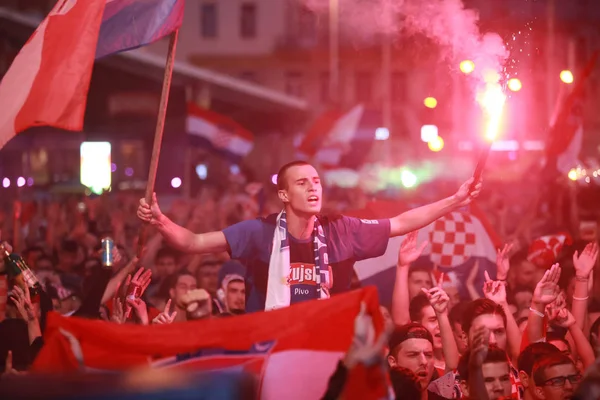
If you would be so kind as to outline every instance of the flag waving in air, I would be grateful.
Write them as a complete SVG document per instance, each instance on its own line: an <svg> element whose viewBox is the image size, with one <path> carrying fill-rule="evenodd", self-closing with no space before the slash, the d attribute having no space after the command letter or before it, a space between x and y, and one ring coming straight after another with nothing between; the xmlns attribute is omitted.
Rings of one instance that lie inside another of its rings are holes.
<svg viewBox="0 0 600 400"><path fill-rule="evenodd" d="M331 299L309 301L274 311L253 313L229 318L220 318L173 324L144 326L128 324L118 325L108 322L64 317L54 313L50 313L44 337L45 343L33 366L35 372L122 371L146 366L183 371L243 371L254 374L259 379L261 399L318 400L325 394L329 379L353 341L356 317L363 301L377 331L383 326L383 318L379 310L375 287L337 295ZM384 377L373 373L381 370L378 365L368 369L358 366L351 370L346 390L354 390L344 399L380 399L386 392Z"/></svg>
<svg viewBox="0 0 600 400"><path fill-rule="evenodd" d="M67 130L82 130L88 90L95 58L147 45L163 37L178 28L182 23L184 0L59 0L48 16L44 19L18 54L0 83L0 149L18 133L35 126L50 126Z"/></svg>
<svg viewBox="0 0 600 400"><path fill-rule="evenodd" d="M474 289L480 292L484 281L484 272L487 271L492 277L496 277L496 248L501 245L498 237L491 229L484 216L472 205L470 211L455 211L446 215L420 230L418 234L418 243L428 242L420 258L415 261L414 265L430 268L433 276L437 281L443 272L444 278L443 285L454 287L463 298L468 298L469 294L468 284L472 284ZM390 239L385 254L381 257L360 261L355 264L355 271L363 285L374 285L378 288L382 305L389 306L391 302L399 250L404 236ZM381 218L399 214L400 210L391 205L387 208L385 202L373 202L367 209L353 213L354 216L369 218Z"/></svg>

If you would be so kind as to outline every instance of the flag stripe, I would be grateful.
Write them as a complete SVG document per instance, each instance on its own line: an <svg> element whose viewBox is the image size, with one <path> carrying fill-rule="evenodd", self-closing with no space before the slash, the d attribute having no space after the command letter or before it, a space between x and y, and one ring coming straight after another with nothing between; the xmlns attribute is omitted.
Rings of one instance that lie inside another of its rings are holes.
<svg viewBox="0 0 600 400"><path fill-rule="evenodd" d="M68 130L82 130L86 98L90 81L98 31L100 26L102 12L105 4L103 0L59 2L36 30L17 56L0 84L0 107L3 111L0 116L0 148L17 133L32 126L49 125Z"/></svg>
<svg viewBox="0 0 600 400"><path fill-rule="evenodd" d="M182 23L185 4L183 0L114 0L107 3L104 11L102 23L98 40L98 45L95 58L100 58L112 54L133 49L150 44L169 34L180 27Z"/></svg>

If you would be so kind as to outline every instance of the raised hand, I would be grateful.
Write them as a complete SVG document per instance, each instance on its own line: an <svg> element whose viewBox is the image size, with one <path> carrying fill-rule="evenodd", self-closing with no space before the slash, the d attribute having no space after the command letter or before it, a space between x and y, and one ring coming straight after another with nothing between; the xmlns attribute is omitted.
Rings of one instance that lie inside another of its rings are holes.
<svg viewBox="0 0 600 400"><path fill-rule="evenodd" d="M485 326L483 325L478 327L474 330L472 340L470 340L470 355L469 362L474 366L482 366L487 356L489 348L489 344L490 330Z"/></svg>
<svg viewBox="0 0 600 400"><path fill-rule="evenodd" d="M148 325L149 321L146 303L142 299L138 298L133 299L129 297L126 301L127 303L135 313L141 325Z"/></svg>
<svg viewBox="0 0 600 400"><path fill-rule="evenodd" d="M510 269L509 256L511 251L513 247L513 243L508 243L510 244L505 244L503 248L497 250L496 267L497 265L497 280L505 281L508 275L509 267Z"/></svg>
<svg viewBox="0 0 600 400"><path fill-rule="evenodd" d="M424 288L421 289L422 291L427 297L436 314L443 314L447 312L449 303L449 297L446 292L442 289L443 273L439 281L438 286L432 288L428 290Z"/></svg>
<svg viewBox="0 0 600 400"><path fill-rule="evenodd" d="M576 323L574 316L571 313L566 307L563 307L554 314L550 320L553 324L565 328L569 328Z"/></svg>
<svg viewBox="0 0 600 400"><path fill-rule="evenodd" d="M548 270L547 270L542 278L538 283L534 291L532 302L545 306L556 300L560 292L560 289L558 283L560 277L561 271L559 264L555 264Z"/></svg>
<svg viewBox="0 0 600 400"><path fill-rule="evenodd" d="M151 204L148 204L144 198L140 199L138 208L137 212L137 216L143 221L151 224L156 223L161 219L163 215L158 205L156 197L156 193L153 193L152 200Z"/></svg>
<svg viewBox="0 0 600 400"><path fill-rule="evenodd" d="M470 192L470 185L474 182L474 178L472 177L462 184L454 196L454 199L457 204L455 204L459 207L467 205L480 194L482 186L481 180L476 184L474 189Z"/></svg>
<svg viewBox="0 0 600 400"><path fill-rule="evenodd" d="M505 283L500 281L493 281L490 277L487 271L484 271L485 281L483 288L484 296L488 299L500 304L506 303L506 292Z"/></svg>
<svg viewBox="0 0 600 400"><path fill-rule="evenodd" d="M424 241L421 245L417 246L418 231L414 231L407 234L404 238L400 247L398 258L398 266L409 266L413 262L418 259L425 247L427 246L428 242Z"/></svg>
<svg viewBox="0 0 600 400"><path fill-rule="evenodd" d="M577 251L573 254L573 262L575 269L577 277L585 279L588 279L593 269L597 259L598 255L598 244L594 242L588 243L580 255L579 255Z"/></svg>
<svg viewBox="0 0 600 400"><path fill-rule="evenodd" d="M170 311L171 299L169 299L166 304L164 310L152 320L153 325L154 324L168 324L173 323L177 314L177 310L172 313L170 313Z"/></svg>
<svg viewBox="0 0 600 400"><path fill-rule="evenodd" d="M390 336L393 331L394 327L393 323L387 322L381 335L375 341L374 334L375 332L371 316L367 314L365 302L361 302L361 307L354 324L355 328L353 342L343 362L349 369L360 363L369 366L382 362L384 358L383 350L388 342Z"/></svg>
<svg viewBox="0 0 600 400"><path fill-rule="evenodd" d="M139 287L138 292L139 290L137 297L141 297L151 282L152 271L149 269L145 270L144 268L139 268L132 277L131 274L127 276L126 285L127 287L132 286Z"/></svg>
<svg viewBox="0 0 600 400"><path fill-rule="evenodd" d="M24 290L16 284L13 288L13 293L11 296L11 298L14 302L19 313L23 319L28 322L30 321L34 321L37 317L31 301L29 290Z"/></svg>
<svg viewBox="0 0 600 400"><path fill-rule="evenodd" d="M123 304L119 298L115 297L113 300L113 305L112 312L110 316L110 321L115 323L122 324L126 321L125 313L124 311Z"/></svg>

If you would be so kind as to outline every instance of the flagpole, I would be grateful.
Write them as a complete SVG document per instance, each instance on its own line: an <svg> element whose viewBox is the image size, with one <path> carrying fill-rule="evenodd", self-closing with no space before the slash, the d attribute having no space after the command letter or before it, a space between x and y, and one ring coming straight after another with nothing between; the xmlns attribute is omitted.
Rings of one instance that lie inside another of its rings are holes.
<svg viewBox="0 0 600 400"><path fill-rule="evenodd" d="M153 196L161 148L169 96L171 84L177 44L179 28L171 33L167 57L163 79L162 89L154 138L152 154L150 161L145 197L146 202L150 204ZM138 243L137 256L141 259L142 253L147 237L147 225L143 225L140 229Z"/></svg>

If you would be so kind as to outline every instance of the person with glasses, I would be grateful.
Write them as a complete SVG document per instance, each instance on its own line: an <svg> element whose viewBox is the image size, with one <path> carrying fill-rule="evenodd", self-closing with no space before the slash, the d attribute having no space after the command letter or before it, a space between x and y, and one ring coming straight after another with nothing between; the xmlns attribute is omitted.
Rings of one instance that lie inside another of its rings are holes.
<svg viewBox="0 0 600 400"><path fill-rule="evenodd" d="M534 395L536 399L543 400L557 400L572 399L582 377L582 376L571 359L562 352L547 354L543 355L535 362L533 370L533 379L535 386Z"/></svg>

